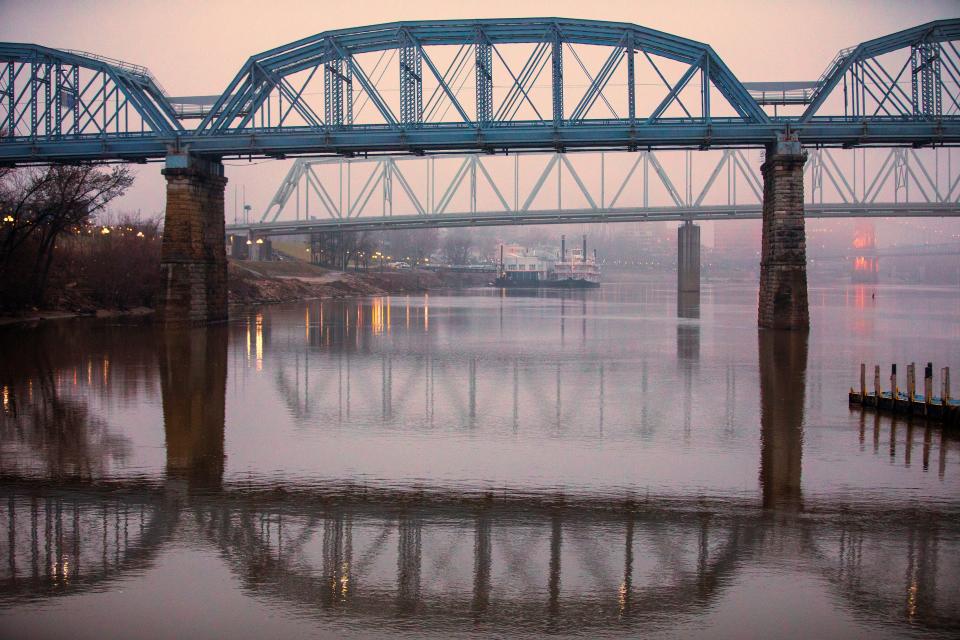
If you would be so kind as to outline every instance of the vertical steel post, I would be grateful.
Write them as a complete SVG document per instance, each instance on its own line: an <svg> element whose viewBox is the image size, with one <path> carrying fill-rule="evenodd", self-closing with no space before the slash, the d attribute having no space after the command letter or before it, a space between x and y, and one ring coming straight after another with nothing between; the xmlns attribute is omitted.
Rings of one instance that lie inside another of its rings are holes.
<svg viewBox="0 0 960 640"><path fill-rule="evenodd" d="M37 132L37 85L38 81L37 74L38 65L35 63L31 63L30 86L30 110L31 114L30 125L30 137L35 139Z"/></svg>
<svg viewBox="0 0 960 640"><path fill-rule="evenodd" d="M324 64L324 115L327 125L333 127L339 127L342 123L342 103L340 99L342 95L339 90L339 85L340 81L337 72L341 66L342 60L334 60Z"/></svg>
<svg viewBox="0 0 960 640"><path fill-rule="evenodd" d="M55 121L54 134L59 138L62 132L62 104L63 100L62 95L62 65L58 62L55 66L55 76L54 97Z"/></svg>
<svg viewBox="0 0 960 640"><path fill-rule="evenodd" d="M384 215L392 215L392 158L387 158L382 161L383 165L383 211Z"/></svg>
<svg viewBox="0 0 960 640"><path fill-rule="evenodd" d="M400 99L401 123L405 125L417 125L422 124L423 111L422 106L422 57L419 47L412 45L407 45L400 48Z"/></svg>
<svg viewBox="0 0 960 640"><path fill-rule="evenodd" d="M476 178L477 172L477 164L478 160L476 155L472 155L470 163L470 213L476 213L477 197L477 189L476 191L477 182Z"/></svg>
<svg viewBox="0 0 960 640"><path fill-rule="evenodd" d="M476 105L477 113L477 124L482 127L492 121L493 113L492 109L493 101L492 46L487 42L482 41L482 35L478 33L478 40L475 46Z"/></svg>
<svg viewBox="0 0 960 640"><path fill-rule="evenodd" d="M601 151L600 156L600 203L601 209L605 209L605 153Z"/></svg>
<svg viewBox="0 0 960 640"><path fill-rule="evenodd" d="M635 51L633 43L633 33L628 36L626 47L627 63L627 86L628 114L629 124L632 128L635 124L636 109L635 88Z"/></svg>
<svg viewBox="0 0 960 640"><path fill-rule="evenodd" d="M44 135L49 137L53 132L52 119L54 106L53 102L51 76L53 65L47 62L44 66L44 98L45 102L44 119Z"/></svg>
<svg viewBox="0 0 960 640"><path fill-rule="evenodd" d="M552 46L552 93L553 121L554 127L558 127L562 125L564 116L563 88L562 50L563 44L559 31L555 30Z"/></svg>
<svg viewBox="0 0 960 640"><path fill-rule="evenodd" d="M79 74L79 67L75 65L73 69L73 131L74 135L79 134L80 110L80 103L82 96L80 95ZM143 121L141 117L141 123Z"/></svg>
<svg viewBox="0 0 960 640"><path fill-rule="evenodd" d="M8 114L7 118L8 122L8 136L15 137L15 127L16 119L15 114L16 98L15 100L16 93L14 85L15 79L15 75L14 62L9 62L7 65L8 85L7 83L8 95Z"/></svg>
<svg viewBox="0 0 960 640"><path fill-rule="evenodd" d="M709 125L711 121L710 110L710 59L708 55L704 55L701 67L701 72L702 108L702 116L706 124Z"/></svg>

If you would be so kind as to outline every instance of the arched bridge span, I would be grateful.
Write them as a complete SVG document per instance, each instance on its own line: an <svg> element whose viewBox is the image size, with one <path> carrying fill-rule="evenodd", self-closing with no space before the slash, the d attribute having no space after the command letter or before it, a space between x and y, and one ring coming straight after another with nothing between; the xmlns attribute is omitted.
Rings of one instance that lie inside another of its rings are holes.
<svg viewBox="0 0 960 640"><path fill-rule="evenodd" d="M809 145L957 144L960 140L960 20L938 20L841 50L818 79L807 82L743 83L709 45L633 24L559 18L411 21L328 31L252 56L219 96L169 97L146 68L92 54L17 43L0 43L0 163L37 163L63 161L160 159L177 150L210 156L281 156L293 154L421 153L459 151L742 147L766 145L788 130ZM776 105L796 113L782 116Z"/></svg>
<svg viewBox="0 0 960 640"><path fill-rule="evenodd" d="M709 45L633 24L558 18L410 21L324 32L253 56L215 99L169 97L146 68L97 56L28 44L0 43L0 162L6 165L93 161L142 161L166 158L167 204L162 265L161 315L170 323L221 321L227 316L222 157L231 156L341 155L611 149L764 147L762 216L765 221L758 320L761 327L802 328L808 327L803 219L805 146L931 146L960 144L960 20L941 20L880 37L840 51L816 81L743 84ZM678 246L699 247L699 230L687 224ZM693 266L693 254L679 261Z"/></svg>

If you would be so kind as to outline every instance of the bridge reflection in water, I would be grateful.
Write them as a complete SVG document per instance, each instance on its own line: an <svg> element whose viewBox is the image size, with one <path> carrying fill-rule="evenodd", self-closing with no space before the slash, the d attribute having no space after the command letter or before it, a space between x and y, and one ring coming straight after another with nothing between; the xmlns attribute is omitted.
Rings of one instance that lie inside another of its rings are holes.
<svg viewBox="0 0 960 640"><path fill-rule="evenodd" d="M801 483L807 343L803 334L763 332L759 336L760 410L759 504L745 499L623 499L544 492L488 495L435 490L342 487L330 492L294 484L248 487L225 479L225 411L230 331L246 331L242 327L201 329L147 337L143 349L105 336L99 350L107 363L95 373L86 360L53 338L34 353L34 370L0 371L5 400L0 433L3 445L1 602L7 604L98 589L115 579L151 568L161 550L188 531L223 557L244 589L300 614L380 629L413 624L437 630L477 629L500 632L522 629L599 633L606 629L642 627L702 614L739 580L744 566L769 562L825 581L856 616L934 630L960 630L960 524L954 516L913 504L887 503L855 512L802 494ZM102 472L127 446L122 437L108 438L92 412L75 407L65 422L63 388L65 372L75 371L91 391L117 375L142 394L157 390L142 372L159 369L167 468L162 478L106 478ZM681 370L697 367L700 345L697 304L678 304L677 355ZM84 458L53 468L43 452L72 450L75 444ZM927 427L923 439L923 463L945 444ZM506 388L517 388L518 369L507 368ZM260 358L262 335L252 340L251 358ZM44 407L61 412L52 417L37 414ZM391 372L384 364L381 383L387 385ZM47 380L38 388L22 380ZM270 330L254 319L255 332ZM298 399L293 408L310 408Z"/></svg>

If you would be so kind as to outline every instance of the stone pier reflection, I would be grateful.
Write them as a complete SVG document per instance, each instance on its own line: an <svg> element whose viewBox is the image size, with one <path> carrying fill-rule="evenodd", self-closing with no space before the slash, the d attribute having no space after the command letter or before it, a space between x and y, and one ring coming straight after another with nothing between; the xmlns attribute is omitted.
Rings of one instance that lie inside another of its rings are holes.
<svg viewBox="0 0 960 640"><path fill-rule="evenodd" d="M167 457L166 467L169 478L183 478L191 489L206 489L219 487L222 481L225 460L224 445L225 404L227 371L228 329L224 326L169 330L160 335L158 341L160 374L163 403L163 418Z"/></svg>
<svg viewBox="0 0 960 640"><path fill-rule="evenodd" d="M760 480L763 507L768 508L798 509L802 507L801 467L803 443L805 389L808 345L806 333L769 330L760 330L759 335L759 357L761 408L761 443Z"/></svg>

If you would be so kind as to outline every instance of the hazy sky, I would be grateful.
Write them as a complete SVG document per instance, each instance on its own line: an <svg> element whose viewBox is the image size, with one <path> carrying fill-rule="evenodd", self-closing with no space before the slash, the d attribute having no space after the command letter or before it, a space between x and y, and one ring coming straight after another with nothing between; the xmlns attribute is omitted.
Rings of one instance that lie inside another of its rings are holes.
<svg viewBox="0 0 960 640"><path fill-rule="evenodd" d="M84 1L0 0L0 40L37 43L54 47L80 49L148 66L170 95L219 94L249 55L325 30L406 19L554 16L630 22L709 43L741 80L815 80L839 49L891 32L936 19L960 16L960 1L857 2L841 0L818 1L710 2L607 0L593 2L506 0L460 2L453 0L310 2L246 0ZM232 186L246 185L247 198L258 212L267 203L290 164L275 161L251 166L228 166L228 210L232 205ZM163 208L163 181L157 164L140 168L136 185L117 208L153 212Z"/></svg>

